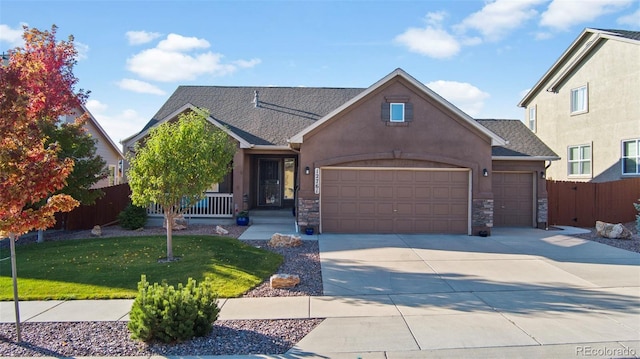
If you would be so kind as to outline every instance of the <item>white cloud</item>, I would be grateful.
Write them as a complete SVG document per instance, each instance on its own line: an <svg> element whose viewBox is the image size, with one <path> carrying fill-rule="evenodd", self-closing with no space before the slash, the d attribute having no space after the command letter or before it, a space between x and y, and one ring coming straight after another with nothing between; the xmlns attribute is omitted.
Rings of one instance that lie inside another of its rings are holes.
<svg viewBox="0 0 640 359"><path fill-rule="evenodd" d="M24 31L22 26L26 24L21 24L18 28L14 29L9 26L4 24L0 24L0 42L7 42L11 48L18 47L24 47L24 42L22 38Z"/></svg>
<svg viewBox="0 0 640 359"><path fill-rule="evenodd" d="M140 31L128 31L125 35L130 45L138 45L148 43L161 36L161 33L154 32Z"/></svg>
<svg viewBox="0 0 640 359"><path fill-rule="evenodd" d="M117 84L120 88L131 91L139 93L144 93L158 95L165 95L165 92L159 88L147 82L142 81L133 79L123 79L119 81L118 80Z"/></svg>
<svg viewBox="0 0 640 359"><path fill-rule="evenodd" d="M481 10L470 15L454 28L463 33L469 29L473 29L481 33L484 39L488 41L497 41L501 39L514 29L524 26L526 22L536 16L539 13L533 8L537 5L547 0L521 0L517 1L509 0L496 0L487 3Z"/></svg>
<svg viewBox="0 0 640 359"><path fill-rule="evenodd" d="M553 0L546 11L541 16L540 25L559 30L566 30L575 25L583 23L587 23L594 20L600 16L609 13L616 12L634 2L634 0L592 0L586 1L564 0Z"/></svg>
<svg viewBox="0 0 640 359"><path fill-rule="evenodd" d="M259 59L253 59L249 60L237 60L232 63L234 64L241 68L251 68L261 63L261 60Z"/></svg>
<svg viewBox="0 0 640 359"><path fill-rule="evenodd" d="M114 142L118 145L120 140L130 137L140 131L148 121L148 119L143 117L134 110L132 109L126 109L118 113L113 114L108 112L108 105L105 104L97 100L88 100L86 104L87 108L100 124Z"/></svg>
<svg viewBox="0 0 640 359"><path fill-rule="evenodd" d="M403 33L397 36L394 41L407 47L409 51L439 59L449 58L457 54L460 50L460 43L451 35L443 30L429 26L425 28L409 28Z"/></svg>
<svg viewBox="0 0 640 359"><path fill-rule="evenodd" d="M457 39L446 31L442 29L442 23L448 14L442 10L437 12L430 12L425 15L425 21L428 25L424 28L409 28L403 33L394 37L394 42L407 47L409 51L439 59L449 58L457 54L460 50L460 44Z"/></svg>
<svg viewBox="0 0 640 359"><path fill-rule="evenodd" d="M472 117L478 115L482 110L484 106L484 101L491 96L487 93L482 91L476 87L468 83L452 81L439 80L437 81L430 82L425 85Z"/></svg>
<svg viewBox="0 0 640 359"><path fill-rule="evenodd" d="M168 35L166 39L160 41L157 48L164 51L173 52L179 52L188 51L196 49L205 49L211 47L208 41L203 39L199 39L195 37L185 37L174 33Z"/></svg>
<svg viewBox="0 0 640 359"><path fill-rule="evenodd" d="M633 28L639 28L640 26L640 9L637 9L636 11L627 15L621 16L621 17L617 19L617 23L623 25L629 26Z"/></svg>
<svg viewBox="0 0 640 359"><path fill-rule="evenodd" d="M171 33L154 48L144 50L127 59L127 69L141 77L148 80L166 82L174 82L190 80L194 80L203 75L221 76L233 73L239 68L249 68L255 66L262 61L258 59L246 60L237 60L230 63L222 63L223 55L209 51L201 53L194 52L200 49L207 49L211 46L207 40L190 37L186 37Z"/></svg>
<svg viewBox="0 0 640 359"><path fill-rule="evenodd" d="M90 49L88 45L85 44L80 42L74 41L74 46L77 51L77 56L76 58L78 61L83 60L88 58L88 54Z"/></svg>

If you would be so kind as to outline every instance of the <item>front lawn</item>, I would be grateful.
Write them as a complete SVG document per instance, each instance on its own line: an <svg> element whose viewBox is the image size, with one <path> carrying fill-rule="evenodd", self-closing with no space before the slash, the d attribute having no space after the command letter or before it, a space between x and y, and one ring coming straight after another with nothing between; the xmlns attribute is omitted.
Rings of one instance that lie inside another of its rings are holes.
<svg viewBox="0 0 640 359"><path fill-rule="evenodd" d="M19 296L21 300L134 298L141 274L145 274L149 283L165 281L169 284L186 283L189 276L200 282L204 277L211 277L219 297L236 297L259 284L275 272L282 262L282 256L246 244L236 239L213 236L186 235L173 237L173 254L181 260L168 263L159 263L158 259L166 257L166 236L156 236L83 239L30 244L16 247ZM13 300L10 260L0 261L0 301ZM0 259L9 257L9 247L0 249Z"/></svg>

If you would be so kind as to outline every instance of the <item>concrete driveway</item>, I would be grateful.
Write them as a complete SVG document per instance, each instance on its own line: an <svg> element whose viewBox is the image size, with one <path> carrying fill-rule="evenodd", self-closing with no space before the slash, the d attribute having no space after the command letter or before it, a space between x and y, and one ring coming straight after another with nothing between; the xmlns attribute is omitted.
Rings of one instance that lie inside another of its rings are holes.
<svg viewBox="0 0 640 359"><path fill-rule="evenodd" d="M601 353L603 357L631 357L640 354L640 254L569 236L575 229L568 227L563 231L547 231L531 229L496 229L489 238L449 235L319 235L319 241L325 297L313 298L310 312L322 318L323 308L331 308L331 314L289 353L295 354L322 353L334 358L336 353L360 355L382 353L387 357L396 357L451 356L525 357L534 356L574 357Z"/></svg>

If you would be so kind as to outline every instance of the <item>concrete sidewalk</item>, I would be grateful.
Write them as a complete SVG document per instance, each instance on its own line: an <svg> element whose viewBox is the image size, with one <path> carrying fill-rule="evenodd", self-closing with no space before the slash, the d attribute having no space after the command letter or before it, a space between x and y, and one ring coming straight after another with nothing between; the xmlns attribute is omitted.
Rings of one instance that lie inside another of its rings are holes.
<svg viewBox="0 0 640 359"><path fill-rule="evenodd" d="M419 235L319 235L319 240L325 296L315 297L239 298L220 300L220 320L318 318L327 318L285 355L277 358L366 358L481 357L492 358L637 357L640 353L640 254L569 236L573 228L562 231L545 231L530 229L496 229L491 237ZM106 300L102 301L71 301L21 302L22 320L29 322L68 320L126 320L132 300ZM0 322L13 322L13 302L1 302Z"/></svg>

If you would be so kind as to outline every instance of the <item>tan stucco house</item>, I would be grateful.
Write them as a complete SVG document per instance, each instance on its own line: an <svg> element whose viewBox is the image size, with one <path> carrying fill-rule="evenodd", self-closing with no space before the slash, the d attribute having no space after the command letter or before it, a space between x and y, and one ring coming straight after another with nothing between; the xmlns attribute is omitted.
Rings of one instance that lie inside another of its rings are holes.
<svg viewBox="0 0 640 359"><path fill-rule="evenodd" d="M640 176L640 56L640 31L606 30L586 28L523 98L518 106L525 108L529 128L552 149L562 157L562 161L554 162L546 172L549 179L560 180L604 182Z"/></svg>
<svg viewBox="0 0 640 359"><path fill-rule="evenodd" d="M321 233L451 233L477 235L496 226L546 227L547 207L545 184L545 166L558 157L519 120L475 120L401 69L397 69L367 88L246 87L180 86L141 132L123 141L125 151L132 151L135 143L147 136L150 128L175 119L181 113L197 107L209 109L211 123L224 129L238 144L232 172L224 182L213 186L202 207L233 211L212 216L232 216L236 210L293 208L300 228L311 227Z"/></svg>
<svg viewBox="0 0 640 359"><path fill-rule="evenodd" d="M108 135L96 119L84 105L83 105L72 113L62 118L62 121L73 123L77 117L86 114L87 118L84 128L96 141L96 154L102 157L106 163L105 168L107 172L107 177L95 183L91 188L101 188L116 185L123 182L122 168L124 160L124 156L118 147Z"/></svg>

